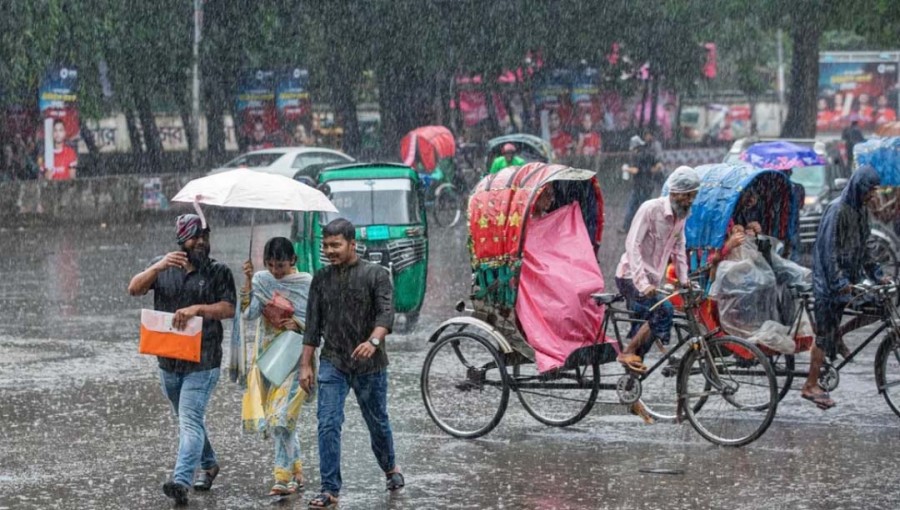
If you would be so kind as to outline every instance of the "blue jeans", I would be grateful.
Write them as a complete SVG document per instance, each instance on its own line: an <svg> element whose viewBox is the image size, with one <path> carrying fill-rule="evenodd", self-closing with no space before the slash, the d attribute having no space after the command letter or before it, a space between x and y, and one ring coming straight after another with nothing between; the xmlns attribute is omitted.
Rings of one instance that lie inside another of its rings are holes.
<svg viewBox="0 0 900 510"><path fill-rule="evenodd" d="M177 482L188 486L192 485L194 474L198 466L202 469L210 469L217 464L215 453L209 441L205 426L205 414L208 402L219 378L220 368L210 370L184 373L170 372L160 369L160 377L163 394L168 398L179 424L179 444L177 458L172 479Z"/></svg>
<svg viewBox="0 0 900 510"><path fill-rule="evenodd" d="M387 370L363 375L354 375L341 372L325 359L320 362L318 377L318 439L320 462L320 472L322 491L338 497L342 484L340 468L341 446L341 431L344 418L344 406L346 397L352 387L369 432L371 447L381 470L386 473L394 469L395 465L393 439L387 411Z"/></svg>
<svg viewBox="0 0 900 510"><path fill-rule="evenodd" d="M628 309L632 311L636 318L647 321L653 335L667 346L670 340L674 312L674 308L668 300L651 312L650 309L662 299L658 296L642 296L631 279L616 278L615 281L620 293L626 298ZM627 338L632 338L642 326L638 323L633 323ZM652 342L646 342L641 347L639 355L644 356L652 346Z"/></svg>

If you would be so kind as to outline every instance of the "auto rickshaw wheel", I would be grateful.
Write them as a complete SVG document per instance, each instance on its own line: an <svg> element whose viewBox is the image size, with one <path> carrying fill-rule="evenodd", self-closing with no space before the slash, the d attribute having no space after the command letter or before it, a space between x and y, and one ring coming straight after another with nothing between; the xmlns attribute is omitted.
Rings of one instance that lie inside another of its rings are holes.
<svg viewBox="0 0 900 510"><path fill-rule="evenodd" d="M427 412L438 427L452 436L460 438L476 438L486 434L496 427L502 418L508 405L510 388L507 380L506 367L498 351L488 340L469 332L461 331L449 334L437 340L428 352L423 365L420 381L422 396Z"/></svg>

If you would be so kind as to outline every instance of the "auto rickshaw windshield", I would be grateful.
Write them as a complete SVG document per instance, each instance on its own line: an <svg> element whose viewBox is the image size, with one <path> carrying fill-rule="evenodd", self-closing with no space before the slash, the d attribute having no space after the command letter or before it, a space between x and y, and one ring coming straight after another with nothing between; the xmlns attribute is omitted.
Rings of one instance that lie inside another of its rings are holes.
<svg viewBox="0 0 900 510"><path fill-rule="evenodd" d="M411 181L404 179L375 179L371 180L337 180L328 182L331 189L331 200L339 212L335 213L323 213L321 221L323 225L339 217L347 219L357 226L374 225L404 225L420 223L418 198L411 185Z"/></svg>

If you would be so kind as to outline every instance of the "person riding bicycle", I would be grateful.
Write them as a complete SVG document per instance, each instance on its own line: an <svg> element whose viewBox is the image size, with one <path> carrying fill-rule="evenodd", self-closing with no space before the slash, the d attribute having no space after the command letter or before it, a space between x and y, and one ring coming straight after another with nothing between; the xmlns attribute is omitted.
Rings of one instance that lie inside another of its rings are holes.
<svg viewBox="0 0 900 510"><path fill-rule="evenodd" d="M521 166L527 163L523 158L516 155L516 147L511 143L507 143L502 146L501 155L494 159L489 170L490 175L496 173L505 168L512 166Z"/></svg>
<svg viewBox="0 0 900 510"><path fill-rule="evenodd" d="M816 341L812 349L809 374L800 395L824 410L834 407L835 403L827 392L818 387L818 378L827 354L833 361L842 343L839 330L844 309L852 299L852 285L868 278L881 283L888 283L890 279L883 275L879 264L873 260L867 246L870 230L868 208L873 206L880 180L879 176L871 166L865 165L854 172L839 199L828 206L818 228L813 255L813 286Z"/></svg>
<svg viewBox="0 0 900 510"><path fill-rule="evenodd" d="M685 222L700 185L700 179L694 168L683 166L675 170L668 180L669 196L648 200L641 205L635 216L625 242L625 252L622 256L616 271L616 284L636 318L646 321L642 324L633 324L629 334L630 342L617 359L627 370L643 374L647 369L643 362L643 356L652 344L648 340L653 337L668 345L674 309L668 301L661 303L656 288L662 284L666 266L670 258L674 259L678 281L685 286L689 283L684 228ZM632 411L648 422L652 422L638 401L632 407Z"/></svg>

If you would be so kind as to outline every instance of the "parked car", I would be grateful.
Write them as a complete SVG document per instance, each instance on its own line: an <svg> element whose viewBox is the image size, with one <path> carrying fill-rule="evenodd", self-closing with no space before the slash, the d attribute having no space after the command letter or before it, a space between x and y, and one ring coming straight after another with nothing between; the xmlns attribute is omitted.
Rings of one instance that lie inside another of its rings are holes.
<svg viewBox="0 0 900 510"><path fill-rule="evenodd" d="M238 168L248 168L252 170L283 175L289 178L310 177L314 182L317 178L317 169L321 168L323 164L343 164L355 162L355 159L344 153L336 150L314 147L283 147L253 151L243 154L219 167L212 170L208 174L213 174Z"/></svg>

